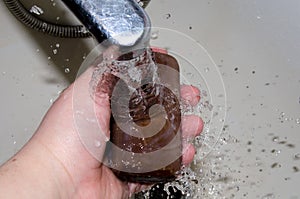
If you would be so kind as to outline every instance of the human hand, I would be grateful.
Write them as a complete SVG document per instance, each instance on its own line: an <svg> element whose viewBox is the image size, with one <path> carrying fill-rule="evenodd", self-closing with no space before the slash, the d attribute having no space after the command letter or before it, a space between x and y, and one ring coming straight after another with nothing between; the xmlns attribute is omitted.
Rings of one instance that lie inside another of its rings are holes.
<svg viewBox="0 0 300 199"><path fill-rule="evenodd" d="M35 134L25 147L14 157L0 169L0 175L4 168L14 172L29 173L27 178L24 179L28 184L40 182L37 186L41 188L44 198L48 194L50 199L56 196L64 198L128 198L130 194L139 191L144 188L143 185L123 182L116 178L110 169L99 161L103 157L105 149L105 139L99 150L97 159L86 149L78 133L78 129L74 120L74 116L78 110L74 110L74 100L78 106L84 108L90 103L94 104L94 100L90 97L89 84L94 69L92 66L83 74L70 86L62 93L49 110ZM202 132L203 124L201 118L193 115L188 116L183 116L182 121L183 143L183 154L182 163L187 166L192 160L196 151L193 146L186 141ZM109 137L109 129L110 109L109 96L104 94L97 101L94 108L98 124L104 134L104 139ZM181 97L188 103L195 105L200 101L200 94L198 89L192 86L185 85L181 87ZM39 190L32 186L28 186L26 191L26 184L23 192L32 193L30 196L38 196ZM74 88L79 95L74 99ZM89 131L89 126L85 126L85 131ZM0 177L0 187L2 186Z"/></svg>

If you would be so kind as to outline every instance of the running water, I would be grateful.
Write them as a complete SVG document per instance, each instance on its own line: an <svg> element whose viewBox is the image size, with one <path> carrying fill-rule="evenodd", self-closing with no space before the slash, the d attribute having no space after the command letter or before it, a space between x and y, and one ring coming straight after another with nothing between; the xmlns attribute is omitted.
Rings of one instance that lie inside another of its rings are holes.
<svg viewBox="0 0 300 199"><path fill-rule="evenodd" d="M109 60L105 59L97 65L97 68L94 73L90 84L91 88L91 93L93 96L100 91L96 89L101 89L102 92L109 92L106 90L111 88L110 82L105 82L108 77L107 75L112 75L122 80L128 85L128 89L132 92L137 88L146 83L152 82L156 83L160 83L157 73L157 67L152 58L152 53L151 49L146 48L144 52L137 51L130 53L130 57L121 57L122 61L116 60ZM100 84L102 88L98 88Z"/></svg>
<svg viewBox="0 0 300 199"><path fill-rule="evenodd" d="M99 64L97 66L90 83L91 93L96 101L97 94L105 92L112 95L112 81L114 85L120 79L127 84L127 89L118 89L118 92L128 92L132 94L137 90L135 89L150 82L158 84L162 83L157 73L158 69L157 66L153 60L151 49L147 49L142 53L139 51L121 56L121 59L115 60L104 60ZM218 178L217 174L208 173L212 170L208 167L214 168L218 163L219 159L215 159L211 162L202 160L201 151L199 149L205 145L207 141L206 135L213 132L211 129L204 129L202 136L197 137L195 143L198 155L196 155L191 167L183 168L176 180L172 182L155 184L151 189L135 195L135 198L139 199L154 198L194 198L198 196L220 196L216 186L212 190L210 186L212 179ZM206 113L211 113L213 107L207 99L206 101L203 95L204 101L196 107L190 106L183 102L181 102L181 114L183 115L192 113L203 116ZM126 101L116 98L117 101L121 107L128 107L128 103ZM137 104L143 100L141 95L137 95L134 99ZM127 111L127 115L123 113L124 119L126 120L131 115ZM129 166L128 161L122 161L125 167ZM209 119L203 118L207 126L209 122ZM206 91L201 92L206 94ZM227 181L231 180L229 177ZM131 145L127 148L130 149ZM160 93L156 93L157 96Z"/></svg>

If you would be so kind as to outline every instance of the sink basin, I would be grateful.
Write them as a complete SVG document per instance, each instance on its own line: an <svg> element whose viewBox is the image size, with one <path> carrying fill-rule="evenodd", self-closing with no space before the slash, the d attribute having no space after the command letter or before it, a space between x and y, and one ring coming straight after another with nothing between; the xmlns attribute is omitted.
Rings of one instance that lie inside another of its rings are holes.
<svg viewBox="0 0 300 199"><path fill-rule="evenodd" d="M300 183L300 72L300 25L298 21L300 5L298 0L282 1L278 0L268 1L237 1L189 0L191 1L169 0L156 1L152 0L146 10L150 17L155 30L152 36L153 45L169 48L170 52L176 52L176 45L179 41L162 35L167 34L180 35L199 47L206 57L199 58L199 64L192 62L199 76L194 77L187 75L186 79L193 83L206 82L201 90L203 96L207 91L211 96L215 95L211 89L218 83L222 83L226 104L222 121L225 122L218 134L211 134L213 142L198 145L196 160L191 166L193 175L189 176L188 198L300 198L300 192L297 188ZM30 138L41 121L45 113L62 90L74 80L81 64L96 44L94 39L67 39L54 37L29 29L14 18L2 1L0 7L0 52L1 66L0 73L1 109L0 118L1 125L0 140L0 164L4 162L21 148ZM35 4L44 10L40 17L55 23L80 24L60 1L53 0L43 3L36 0L24 5L29 9ZM189 61L195 51L186 42L182 42L181 49L187 49L184 59ZM203 58L208 59L214 68L206 69ZM185 74L194 73L188 68L182 68ZM205 136L210 136L210 130L205 127ZM213 70L217 76L209 75ZM204 156L200 154L208 148ZM212 102L212 107L218 107ZM161 37L167 39L162 42ZM208 117L206 125L210 122Z"/></svg>

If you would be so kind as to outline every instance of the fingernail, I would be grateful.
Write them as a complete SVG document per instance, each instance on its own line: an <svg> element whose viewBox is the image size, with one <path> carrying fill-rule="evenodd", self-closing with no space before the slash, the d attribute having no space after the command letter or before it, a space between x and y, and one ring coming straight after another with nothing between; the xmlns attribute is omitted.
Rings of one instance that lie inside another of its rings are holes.
<svg viewBox="0 0 300 199"><path fill-rule="evenodd" d="M168 54L167 50L159 47L151 47L152 51L165 54Z"/></svg>

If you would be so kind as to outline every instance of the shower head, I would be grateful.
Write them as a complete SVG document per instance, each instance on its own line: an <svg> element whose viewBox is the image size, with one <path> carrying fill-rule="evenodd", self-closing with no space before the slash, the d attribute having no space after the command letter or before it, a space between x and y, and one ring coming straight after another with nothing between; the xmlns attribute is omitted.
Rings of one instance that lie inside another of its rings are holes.
<svg viewBox="0 0 300 199"><path fill-rule="evenodd" d="M107 40L109 44L113 44L122 47L130 47L142 45L146 45L149 41L150 37L150 27L151 25L150 20L147 14L141 6L134 0L62 0L76 16L94 36L98 41L100 43Z"/></svg>

